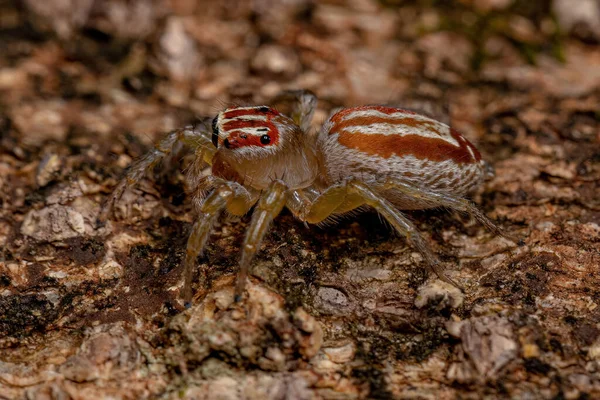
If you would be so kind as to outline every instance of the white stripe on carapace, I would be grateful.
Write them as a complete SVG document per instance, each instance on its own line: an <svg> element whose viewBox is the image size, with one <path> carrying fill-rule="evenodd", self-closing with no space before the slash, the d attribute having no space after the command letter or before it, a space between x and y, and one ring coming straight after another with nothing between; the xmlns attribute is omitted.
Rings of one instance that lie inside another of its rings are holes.
<svg viewBox="0 0 600 400"><path fill-rule="evenodd" d="M227 131L231 133L234 132L243 132L243 133L259 137L269 133L269 132L268 128L267 130L263 127L250 127L246 128L239 128Z"/></svg>
<svg viewBox="0 0 600 400"><path fill-rule="evenodd" d="M221 122L224 123L241 120L250 120L267 121L267 116L265 115L242 115L229 119L223 118Z"/></svg>
<svg viewBox="0 0 600 400"><path fill-rule="evenodd" d="M247 107L238 107L226 109L224 112L226 113L229 112L233 112L250 110L254 110L258 109L262 107L268 107L266 106L249 106Z"/></svg>

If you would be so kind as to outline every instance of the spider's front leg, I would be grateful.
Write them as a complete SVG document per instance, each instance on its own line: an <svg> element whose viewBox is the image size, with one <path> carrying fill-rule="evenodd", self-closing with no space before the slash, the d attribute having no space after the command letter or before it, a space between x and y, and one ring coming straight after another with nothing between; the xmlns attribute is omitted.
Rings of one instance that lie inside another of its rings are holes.
<svg viewBox="0 0 600 400"><path fill-rule="evenodd" d="M249 211L256 201L257 197L247 190L240 184L211 176L205 178L202 187L198 188L197 192L200 192L202 188L215 188L199 205L197 220L194 224L187 243L183 274L183 286L181 292L181 297L186 307L190 304L192 296L192 277L197 258L201 255L206 243L212 227L225 208L234 215L243 215ZM204 284L204 271L201 272L201 284Z"/></svg>
<svg viewBox="0 0 600 400"><path fill-rule="evenodd" d="M350 211L363 205L371 206L391 224L399 233L407 238L409 242L424 258L427 263L440 279L462 289L460 285L445 275L440 261L422 238L414 224L380 194L375 191L368 185L355 179L349 179L341 183L331 186L312 201L308 200L301 190L296 190L291 193L290 199L296 199L296 201L289 201L288 206L301 220L315 224L323 221L333 214L340 214Z"/></svg>
<svg viewBox="0 0 600 400"><path fill-rule="evenodd" d="M235 302L240 301L244 290L250 264L255 254L256 254L272 220L280 213L286 201L287 188L285 184L278 180L274 180L262 194L253 212L251 222L244 241L235 291Z"/></svg>
<svg viewBox="0 0 600 400"><path fill-rule="evenodd" d="M204 124L201 126L190 126L172 131L165 138L158 142L153 149L133 163L128 169L124 177L119 183L103 205L97 219L99 223L104 222L112 211L115 204L123 194L126 189L135 185L144 177L145 173L155 166L167 156L172 153L176 145L181 143L190 147L195 151L198 157L202 157L204 161L210 162L216 150L211 143L209 132Z"/></svg>

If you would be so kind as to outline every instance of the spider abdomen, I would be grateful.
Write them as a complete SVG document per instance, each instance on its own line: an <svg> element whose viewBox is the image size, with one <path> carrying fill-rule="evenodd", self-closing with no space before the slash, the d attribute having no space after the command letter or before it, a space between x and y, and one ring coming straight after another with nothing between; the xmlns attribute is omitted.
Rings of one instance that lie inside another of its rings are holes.
<svg viewBox="0 0 600 400"><path fill-rule="evenodd" d="M320 136L320 144L323 156L323 163L329 180L336 181L351 176L368 181L376 181L384 177L398 179L412 185L458 195L465 194L479 185L482 181L485 174L485 164L475 146L455 130L444 124L428 117L409 111L396 108L380 106L361 106L342 110L330 117L324 126ZM421 203L400 199L390 199L403 208L424 208Z"/></svg>

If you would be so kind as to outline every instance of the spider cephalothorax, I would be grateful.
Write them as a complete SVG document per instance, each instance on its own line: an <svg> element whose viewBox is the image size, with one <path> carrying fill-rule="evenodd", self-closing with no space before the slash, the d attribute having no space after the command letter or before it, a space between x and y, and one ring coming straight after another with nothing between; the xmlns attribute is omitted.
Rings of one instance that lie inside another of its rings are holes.
<svg viewBox="0 0 600 400"><path fill-rule="evenodd" d="M261 106L259 107L241 107L228 109L218 114L213 121L213 144L217 147L221 145L228 149L234 149L248 147L249 153L257 148L278 148L280 135L277 120L283 120L284 127L287 118L268 106Z"/></svg>
<svg viewBox="0 0 600 400"><path fill-rule="evenodd" d="M236 181L257 189L264 189L275 179L283 180L288 188L298 188L310 185L315 179L318 173L318 165L316 161L316 153L304 132L292 119L267 106L239 107L226 109L215 117L212 124L212 142L217 148L212 171L214 176Z"/></svg>
<svg viewBox="0 0 600 400"><path fill-rule="evenodd" d="M267 106L228 108L213 118L210 130L205 126L189 127L174 131L159 143L155 149L137 161L117 187L100 214L104 219L125 189L140 180L146 171L171 152L175 144L181 142L194 148L196 157L186 176L198 214L188 241L184 270L182 297L187 302L191 301L192 276L197 257L201 254L215 221L224 210L236 215L244 215L254 208L242 251L236 287L236 299L242 295L249 267L272 220L286 206L299 220L317 225L331 217L369 206L377 211L423 255L427 263L441 279L457 285L444 274L438 259L422 239L414 225L401 213L400 209L422 209L441 206L467 212L494 232L501 235L500 229L463 196L481 183L487 172L486 165L475 147L455 130L436 120L399 108L380 106L365 106L344 109L330 116L318 134L308 132L317 97L307 91L290 92L297 99L290 118ZM203 171L210 164L212 175L204 176Z"/></svg>

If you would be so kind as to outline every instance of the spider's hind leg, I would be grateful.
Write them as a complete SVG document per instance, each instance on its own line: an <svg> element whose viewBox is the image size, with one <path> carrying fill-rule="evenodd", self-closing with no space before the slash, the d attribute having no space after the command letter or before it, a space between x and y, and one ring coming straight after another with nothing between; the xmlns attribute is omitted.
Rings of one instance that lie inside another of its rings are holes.
<svg viewBox="0 0 600 400"><path fill-rule="evenodd" d="M475 205L470 201L462 197L444 193L441 193L409 185L398 180L388 179L381 185L385 189L393 189L413 199L419 200L431 206L444 206L465 213L474 218L493 233L520 244L523 241L504 231L489 218Z"/></svg>
<svg viewBox="0 0 600 400"><path fill-rule="evenodd" d="M464 287L453 280L446 275L439 259L433 252L419 233L418 230L410 220L406 217L391 203L380 194L371 189L368 185L356 181L351 184L352 191L359 194L364 198L366 203L372 207L377 211L401 234L406 237L409 242L424 258L427 264L440 279L464 291Z"/></svg>
<svg viewBox="0 0 600 400"><path fill-rule="evenodd" d="M372 207L392 225L397 232L406 237L410 244L422 255L429 266L440 279L462 289L462 287L444 273L441 262L425 242L412 222L406 217L391 203L368 185L355 179L349 179L341 183L331 186L314 199L301 201L302 191L293 191L289 199L298 199L294 202L289 201L288 206L298 218L309 223L316 224L325 220L332 215L346 213L364 205Z"/></svg>

